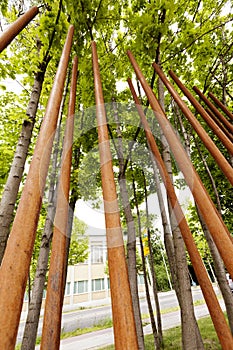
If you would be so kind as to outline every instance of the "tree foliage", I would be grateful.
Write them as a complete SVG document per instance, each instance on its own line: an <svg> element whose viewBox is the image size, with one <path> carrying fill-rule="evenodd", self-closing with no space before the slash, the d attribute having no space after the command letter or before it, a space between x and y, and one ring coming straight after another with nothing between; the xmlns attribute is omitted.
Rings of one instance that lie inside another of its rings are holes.
<svg viewBox="0 0 233 350"><path fill-rule="evenodd" d="M70 265L74 265L85 261L88 257L88 246L89 242L88 238L85 234L87 226L84 222L75 217L74 219L72 232L68 261L69 266Z"/></svg>
<svg viewBox="0 0 233 350"><path fill-rule="evenodd" d="M224 0L210 1L161 0L141 1L77 0L43 1L40 13L17 37L0 57L1 90L0 103L0 151L2 156L0 160L0 194L4 185L10 166L21 123L25 118L25 112L35 72L47 56L51 35L55 38L49 53L49 64L41 97L37 123L32 144L33 149L58 63L69 23L75 24L75 35L72 55L79 54L79 73L77 91L77 107L78 111L75 134L74 153L75 160L77 148L80 153L80 168L74 168L72 175L72 189L76 188L79 196L96 204L101 197L100 180L100 167L98 157L98 146L95 116L95 104L90 42L95 39L97 45L103 90L112 138L111 145L116 179L119 172L114 141L116 137L116 126L111 118L113 100L119 103L122 133L124 141L124 160L130 160L126 172L132 208L134 208L131 184L133 176L136 180L139 203L144 200L142 170L146 173L149 193L155 192L151 172L151 167L144 134L141 130L134 145L131 150L131 142L136 135L139 119L136 115L128 88L123 84L123 89L119 90L119 83L125 83L128 76L135 78L132 68L126 54L127 48L133 52L147 80L151 83L157 96L157 78L151 65L153 61L159 62L166 74L169 69L173 69L189 89L196 85L204 92L211 91L232 109L233 102L233 74L232 61L233 57L232 32L233 13L231 1ZM197 140L201 151L217 184L217 189L221 203L223 218L231 233L233 229L232 217L233 207L233 197L232 188L201 142ZM210 179L203 165L200 154L194 141L197 137L185 118L181 115L184 126L190 138L192 161L215 204L216 200ZM0 2L1 24L13 22L22 10L23 1L12 1L8 4L6 0ZM87 243L84 238L80 248L74 234L71 246L70 263L77 263L78 256L85 260ZM168 118L178 133L183 137L170 95L165 91L165 107ZM191 211L189 221L191 230L198 233L196 238L201 251L208 256L202 236L199 231L195 215ZM4 82L5 78L17 79L23 87L22 93L18 94L4 90ZM230 162L230 155L213 133L195 112L197 118L222 152ZM148 110L147 117L158 142L157 133L158 126L152 112ZM142 102L145 106L147 102L139 86L137 86L142 98ZM56 24L57 11L61 11L60 18ZM161 256L158 265L161 272ZM178 172L173 162L174 173ZM154 249L158 255L156 242ZM30 5L39 3L33 0Z"/></svg>

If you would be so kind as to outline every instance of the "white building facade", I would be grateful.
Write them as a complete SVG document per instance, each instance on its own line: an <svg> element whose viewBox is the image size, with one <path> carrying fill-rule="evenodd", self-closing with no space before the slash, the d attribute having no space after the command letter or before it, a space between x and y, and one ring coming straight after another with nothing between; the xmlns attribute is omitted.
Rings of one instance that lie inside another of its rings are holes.
<svg viewBox="0 0 233 350"><path fill-rule="evenodd" d="M103 304L109 300L110 296L110 286L109 277L107 273L108 268L107 263L107 256L106 237L105 230L99 229L95 229L94 234L92 229L88 233L89 239L89 251L88 258L84 263L80 263L72 266L68 266L65 292L63 306L63 310L70 310L81 307L85 307ZM144 292L144 279L140 275L138 280L139 284L139 292ZM26 312L28 307L28 299L26 295L22 311ZM42 304L42 314L43 312L46 294L44 291L44 296Z"/></svg>

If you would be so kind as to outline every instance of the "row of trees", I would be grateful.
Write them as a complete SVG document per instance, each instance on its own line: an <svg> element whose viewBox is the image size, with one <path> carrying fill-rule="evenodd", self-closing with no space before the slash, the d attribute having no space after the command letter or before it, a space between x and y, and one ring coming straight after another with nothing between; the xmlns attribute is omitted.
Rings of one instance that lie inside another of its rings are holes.
<svg viewBox="0 0 233 350"><path fill-rule="evenodd" d="M157 256L153 251L156 229L149 218L148 196L157 192L162 219L164 240L173 283L181 308L183 349L204 348L194 315L186 255L181 234L169 208L165 210L166 203L161 193L161 183L155 162L151 156L139 118L128 88L124 82L128 77L135 78L126 54L127 48L133 52L146 78L150 83L170 121L184 143L185 148L230 232L232 232L232 188L181 112L156 75L151 65L154 60L166 71L172 68L190 90L195 83L203 92L211 91L231 108L232 102L232 58L231 1L216 1L214 5L209 1L130 1L120 1L116 3L108 0L90 1L78 1L60 0L41 3L40 14L12 43L7 51L2 52L0 63L3 92L0 97L0 108L1 112L0 129L1 140L0 189L2 196L0 207L0 256L2 260L17 202L24 179L24 167L29 163L49 94L69 23L75 25L75 37L73 52L79 56L79 73L77 89L77 111L73 151L72 180L70 202L71 213L70 217L71 223L76 202L81 197L98 206L101 197L100 182L100 168L97 148L98 144L95 117L93 79L91 60L90 41L95 40L97 44L104 95L106 105L116 181L118 186L122 217L127 235L127 259L139 347L144 350L144 343L137 288L136 249L136 236L143 240L143 229L145 229L150 252L150 264L158 318L155 322L146 283L148 301L156 348L163 347L161 324L157 294L159 270L155 269ZM204 251L205 257L214 264L216 276L226 303L230 327L233 332L232 296L225 280L225 268L206 226L198 210L192 204L188 216L190 227ZM39 230L31 270L37 260L39 246L46 248L46 264L42 267L38 265L38 276L43 276L41 287L43 291L46 272L55 206L54 201L56 184L54 180L59 164L59 147L55 145L51 171L51 179L41 215L40 228L45 224L46 231ZM154 118L140 84L135 80L137 91L153 133L159 145L168 172L171 178L179 173L166 140ZM1 3L1 26L16 19L26 8L23 1L6 2ZM35 304L31 304L28 322L29 326L24 338L22 349L33 349L38 322L31 328L35 313ZM21 95L4 90L4 79L9 77L21 83L22 89ZM196 113L198 119L227 159L232 165L232 157L208 127ZM68 79L61 114L66 114L67 108L66 94L69 84ZM139 205L146 202L146 221L142 216ZM74 259L75 251L71 248L70 262L75 263L80 258ZM61 135L56 137L56 145L62 137L63 124L61 120ZM146 276L146 260L142 255L142 265ZM174 181L175 186L182 186L181 181ZM35 298L40 293L35 289ZM73 240L76 247L78 241ZM40 306L38 302L37 315Z"/></svg>

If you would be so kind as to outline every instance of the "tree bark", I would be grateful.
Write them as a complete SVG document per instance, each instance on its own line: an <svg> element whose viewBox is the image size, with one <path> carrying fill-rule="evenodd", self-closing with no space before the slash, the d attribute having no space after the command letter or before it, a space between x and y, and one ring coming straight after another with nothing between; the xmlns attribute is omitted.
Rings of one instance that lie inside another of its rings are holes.
<svg viewBox="0 0 233 350"><path fill-rule="evenodd" d="M179 291L177 295L180 306L181 312L182 336L182 343L183 349L187 350L200 349L204 349L202 340L195 316L188 270L186 256L183 239L179 228L175 218L172 213L172 209L168 199L168 205L170 221L173 237L175 255L177 270L177 274L179 287ZM162 149L163 159L168 172L172 181L173 181L172 169L170 151L167 141L163 134L161 136L162 145ZM165 109L164 100L164 90L163 85L161 80L159 78L158 85L158 99L162 108Z"/></svg>
<svg viewBox="0 0 233 350"><path fill-rule="evenodd" d="M76 203L79 197L79 196L76 185L72 189L70 197L69 206L68 226L67 229L66 250L66 257L64 269L65 269L64 278L64 284L63 289L65 294L66 279L67 277L68 263L69 253L71 238L73 223L74 218L74 214ZM80 165L81 153L81 143L79 143L76 149L73 144L74 163L73 166L73 171L78 170ZM82 129L83 119L83 113L82 115L80 129Z"/></svg>
<svg viewBox="0 0 233 350"><path fill-rule="evenodd" d="M156 276L155 265L155 261L152 247L151 242L151 235L149 225L149 213L148 202L147 187L145 175L143 170L142 169L143 174L144 186L144 191L146 207L147 227L148 246L149 248L149 262L152 279L153 291L156 309L157 322L158 340L159 345L158 349L163 348L163 340L162 325L161 314L158 295L157 281Z"/></svg>
<svg viewBox="0 0 233 350"><path fill-rule="evenodd" d="M232 333L233 335L233 296L226 279L225 267L221 257L211 235L207 227L203 217L196 203L196 208L199 219L210 250L213 261L216 278L223 297L226 308L229 324ZM213 177L206 161L202 153L197 141L194 136L194 142L200 156L205 169L208 175L216 198L217 209L221 217L222 216L222 212L220 199L218 193L215 181ZM184 135L185 140L190 140L190 135L186 131L184 127L180 113L178 109L174 110L177 114L183 135ZM186 147L185 147L187 155L191 158L190 149L190 143L186 141Z"/></svg>
<svg viewBox="0 0 233 350"><path fill-rule="evenodd" d="M215 274L218 282L218 284L222 294L226 308L227 315L229 323L230 328L233 335L233 296L226 279L225 267L220 255L211 235L197 206L196 206L199 219L209 247L213 260Z"/></svg>
<svg viewBox="0 0 233 350"><path fill-rule="evenodd" d="M133 180L133 185L134 199L137 213L138 225L138 230L140 243L141 253L142 263L144 275L145 285L147 303L150 317L152 330L154 339L154 342L156 350L160 350L160 345L158 332L157 329L152 305L150 296L148 280L147 278L146 259L144 254L141 230L141 225L140 214L137 197L136 188L134 178Z"/></svg>
<svg viewBox="0 0 233 350"><path fill-rule="evenodd" d="M1 264L4 254L7 241L10 231L10 226L13 219L13 215L16 201L20 184L22 177L30 143L31 138L33 129L35 122L37 109L41 92L45 74L46 66L44 66L36 73L32 90L31 95L26 114L28 115L28 119L23 122L21 133L17 144L16 149L13 160L7 180L4 189L0 205L0 264Z"/></svg>
<svg viewBox="0 0 233 350"><path fill-rule="evenodd" d="M8 177L2 196L0 207L0 265L1 265L10 231L10 226L13 219L15 203L16 203L18 192L24 169L32 134L33 128L35 123L37 110L44 80L45 74L49 63L51 59L50 51L56 34L56 26L59 22L62 6L62 0L59 0L59 5L54 27L52 31L48 46L44 56L38 66L38 70L35 74L34 82L29 102L26 113L28 119L24 121L19 139L16 148L16 150ZM39 51L41 47L41 42L37 39L37 45Z"/></svg>
<svg viewBox="0 0 233 350"><path fill-rule="evenodd" d="M135 319L138 342L139 349L144 350L144 340L140 306L139 300L138 287L137 273L136 264L136 232L133 215L132 214L127 187L125 172L125 164L123 150L122 138L118 113L116 103L113 101L114 116L117 128L118 142L117 148L117 152L119 164L119 173L118 180L119 184L122 203L127 226L127 264L129 277L130 287L132 298L134 314Z"/></svg>
<svg viewBox="0 0 233 350"><path fill-rule="evenodd" d="M163 199L161 186L159 178L158 170L154 159L152 153L151 155L152 165L155 179L156 187L160 211L162 221L164 236L164 243L168 259L169 267L171 272L172 282L177 295L179 300L179 285L177 279L177 268L176 264L174 247L173 240L171 233L168 219L166 214L164 201Z"/></svg>
<svg viewBox="0 0 233 350"><path fill-rule="evenodd" d="M216 246L210 233L206 225L203 217L196 203L196 208L199 219L210 250L213 261L215 273L218 283L220 289L224 300L225 305L229 323L232 334L233 334L233 296L226 279L225 268L224 264ZM213 178L207 163L195 138L194 139L195 145L202 160L203 164L210 179L216 198L217 206L220 216L222 215L221 205L220 200L215 182ZM181 128L185 141L186 147L185 147L187 155L191 158L190 149L190 143L186 141L190 139L190 135L186 131L184 127L183 122L179 110L175 108L175 112L178 117Z"/></svg>
<svg viewBox="0 0 233 350"><path fill-rule="evenodd" d="M222 212L221 203L217 188L216 183L212 175L205 158L204 157L202 153L198 143L195 137L194 138L194 142L200 156L205 169L207 173L211 183L213 191L214 192L216 201L217 209L220 215L222 216Z"/></svg>
<svg viewBox="0 0 233 350"><path fill-rule="evenodd" d="M32 295L25 326L23 338L21 348L23 350L29 350L34 349L36 341L39 320L42 301L45 284L47 270L51 239L52 239L53 227L53 221L55 213L55 207L53 203L49 207L41 243L36 272L32 291Z"/></svg>
<svg viewBox="0 0 233 350"><path fill-rule="evenodd" d="M42 302L45 285L47 269L48 269L48 264L50 248L53 232L53 225L56 209L56 186L59 152L62 113L68 89L69 79L69 72L61 106L61 112L59 126L56 131L54 149L52 163L52 169L50 177L47 214L44 228L41 241L40 249L32 292L32 296L29 305L28 313L26 321L22 343L21 350L29 350L34 349L36 341L37 333Z"/></svg>

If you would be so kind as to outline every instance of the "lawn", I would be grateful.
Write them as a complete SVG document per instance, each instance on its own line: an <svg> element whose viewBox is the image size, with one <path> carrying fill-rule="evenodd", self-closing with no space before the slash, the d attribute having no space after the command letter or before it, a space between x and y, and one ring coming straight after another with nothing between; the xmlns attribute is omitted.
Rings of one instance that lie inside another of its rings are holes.
<svg viewBox="0 0 233 350"><path fill-rule="evenodd" d="M199 320L198 323L200 329L204 344L206 350L216 350L221 349L215 330L210 317L206 317ZM181 342L181 327L176 327L165 331L163 335L164 339L164 349L171 350L178 350L182 349ZM153 338L153 335L146 335L145 338L145 349L150 350L155 349ZM100 350L110 350L114 349L114 345L102 348Z"/></svg>
<svg viewBox="0 0 233 350"><path fill-rule="evenodd" d="M210 317L206 317L199 320L198 319L198 323L206 350L216 350L221 349L215 330ZM164 331L163 335L164 341L164 350L178 350L182 349L181 342L181 327L175 327L168 330ZM82 329L78 329L72 332L66 333L61 333L61 339L72 337L106 328L112 327L112 319L107 319L95 325L91 328ZM154 350L155 348L153 339L153 335L145 335L145 350ZM101 350L114 350L114 344L100 349ZM41 337L37 337L37 344L40 344ZM15 349L16 350L20 349L22 347L18 344Z"/></svg>

